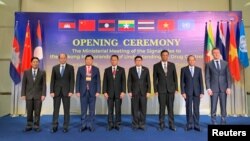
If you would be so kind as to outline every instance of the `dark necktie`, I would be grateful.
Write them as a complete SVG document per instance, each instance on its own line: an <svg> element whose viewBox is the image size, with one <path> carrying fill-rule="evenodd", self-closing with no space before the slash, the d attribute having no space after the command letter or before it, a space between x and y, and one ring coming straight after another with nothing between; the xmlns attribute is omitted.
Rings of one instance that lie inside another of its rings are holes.
<svg viewBox="0 0 250 141"><path fill-rule="evenodd" d="M36 71L34 69L33 74L33 79L35 82L36 76Z"/></svg>
<svg viewBox="0 0 250 141"><path fill-rule="evenodd" d="M220 70L219 61L216 61L216 66L217 70Z"/></svg>

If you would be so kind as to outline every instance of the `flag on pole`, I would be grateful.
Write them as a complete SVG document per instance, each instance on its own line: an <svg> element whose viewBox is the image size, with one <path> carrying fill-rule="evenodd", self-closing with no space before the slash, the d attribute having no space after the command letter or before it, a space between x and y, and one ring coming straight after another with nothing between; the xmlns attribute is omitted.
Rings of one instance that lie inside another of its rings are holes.
<svg viewBox="0 0 250 141"><path fill-rule="evenodd" d="M25 37L24 46L22 57L22 64L21 71L24 72L25 70L30 69L31 65L30 60L31 62L32 55L31 40L30 28L30 24L29 21L28 21L26 29Z"/></svg>
<svg viewBox="0 0 250 141"><path fill-rule="evenodd" d="M213 34L211 22L209 22L207 27L206 29L207 31L206 30L207 34L207 43L205 47L206 47L205 50L205 63L207 63L213 59L212 52L213 47L214 49L214 43Z"/></svg>
<svg viewBox="0 0 250 141"><path fill-rule="evenodd" d="M230 35L229 22L227 22L227 27L226 31L227 29L226 34L226 56L228 62L229 60L229 53L230 39Z"/></svg>
<svg viewBox="0 0 250 141"><path fill-rule="evenodd" d="M243 20L242 22L241 20L239 23L239 45L238 50L239 48L238 52L239 58L241 65L245 68L249 66L248 55L247 46L245 33Z"/></svg>
<svg viewBox="0 0 250 141"><path fill-rule="evenodd" d="M232 77L235 81L239 81L240 79L240 67L239 63L238 54L236 43L235 34L235 27L233 21L231 21L230 32L230 37L229 54L229 69Z"/></svg>
<svg viewBox="0 0 250 141"><path fill-rule="evenodd" d="M36 33L36 45L34 51L34 57L38 57L40 61L40 68L43 68L43 52L42 39L42 35L40 21L38 21L38 23Z"/></svg>
<svg viewBox="0 0 250 141"><path fill-rule="evenodd" d="M223 60L226 60L226 44L225 37L223 29L223 24L222 22L218 22L217 25L216 40L216 47L219 48L220 52L221 52L221 56Z"/></svg>
<svg viewBox="0 0 250 141"><path fill-rule="evenodd" d="M21 70L20 65L20 50L18 31L18 21L16 21L14 32L13 44L12 49L12 55L10 63L10 67L9 70L10 76L15 85L16 85L21 82L21 78L20 74Z"/></svg>

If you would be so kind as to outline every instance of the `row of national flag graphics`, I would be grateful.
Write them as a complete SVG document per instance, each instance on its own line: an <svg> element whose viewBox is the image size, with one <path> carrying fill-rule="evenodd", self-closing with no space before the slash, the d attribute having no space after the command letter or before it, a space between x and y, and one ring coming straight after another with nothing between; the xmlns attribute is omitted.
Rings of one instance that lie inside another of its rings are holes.
<svg viewBox="0 0 250 141"><path fill-rule="evenodd" d="M117 24L115 20L98 20L98 22L95 21L97 20L78 20L78 31L96 31L96 22L98 25L98 31L104 31L113 32L117 30L122 32L125 31L133 31L137 28L138 31L155 31L157 28L157 31L172 31L178 28L178 30L189 30L193 29L194 25L194 21L192 20L178 20L177 24L176 25L175 20L167 19L157 20L157 24L154 20L144 20L146 19L140 20L141 19L137 20L137 25L135 20L119 20L118 19ZM63 30L73 30L77 28L77 25L75 20L59 20L58 23L58 29Z"/></svg>
<svg viewBox="0 0 250 141"><path fill-rule="evenodd" d="M10 67L9 70L10 76L15 85L19 84L21 81L21 76L24 71L31 68L31 60L32 56L40 58L40 64L44 64L42 63L43 61L43 52L42 39L42 35L40 21L38 21L36 33L36 42L34 48L34 53L32 53L32 47L31 36L30 23L28 20L25 33L24 45L23 46L22 58L20 58L20 49L21 45L20 44L20 40L18 30L18 20L15 24L15 28L13 42L12 51L12 55L10 63Z"/></svg>
<svg viewBox="0 0 250 141"><path fill-rule="evenodd" d="M221 55L221 59L228 61L228 62L230 73L232 77L235 81L240 81L240 66L244 67L242 68L247 68L249 65L248 54L246 40L244 25L243 21L235 22L234 21L226 22L221 21L217 23L216 36L216 40L214 41L212 25L211 21L209 21L205 26L205 31L204 52L204 58L205 64L213 59L212 53L212 49L216 47L220 49ZM225 28L223 27L226 26ZM225 29L226 31L223 30Z"/></svg>

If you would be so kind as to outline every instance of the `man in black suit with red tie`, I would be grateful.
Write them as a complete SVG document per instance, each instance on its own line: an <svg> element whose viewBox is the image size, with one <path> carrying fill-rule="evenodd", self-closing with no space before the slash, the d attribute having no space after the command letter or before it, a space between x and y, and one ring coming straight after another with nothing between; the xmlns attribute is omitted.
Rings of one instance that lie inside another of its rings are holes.
<svg viewBox="0 0 250 141"><path fill-rule="evenodd" d="M202 75L202 71L200 67L195 66L195 58L193 55L189 55L187 59L188 62L188 66L183 67L181 70L181 78L180 82L181 88L181 93L186 102L186 115L187 123L185 129L187 131L188 131L194 128L194 130L199 131L200 131L199 120L200 115L199 113L200 99L203 97L204 93L203 80Z"/></svg>
<svg viewBox="0 0 250 141"><path fill-rule="evenodd" d="M143 60L141 56L136 56L134 60L135 62L135 66L134 66L129 69L128 78L128 93L131 98L132 114L133 118L132 127L134 130L139 129L145 130L146 115L147 107L147 99L150 95L151 90L151 86L149 70L147 67L143 66L142 65L142 60Z"/></svg>
<svg viewBox="0 0 250 141"><path fill-rule="evenodd" d="M24 100L26 100L27 120L27 124L24 130L26 133L26 131L30 131L33 129L32 128L37 132L41 131L40 126L40 116L42 104L43 100L44 101L46 94L46 72L38 68L39 64L39 59L36 57L32 57L31 62L31 64L32 68L25 71L23 76L22 83L21 98ZM34 115L34 119L33 117Z"/></svg>
<svg viewBox="0 0 250 141"><path fill-rule="evenodd" d="M61 103L61 99L63 103L64 113L64 118L63 131L64 133L68 132L68 128L70 119L70 98L74 92L74 79L75 81L74 74L74 70L73 66L67 63L67 54L63 53L62 53L58 55L59 63L59 64L54 66L52 70L51 76L50 89L50 93L51 97L53 97L54 108L52 126L51 133L57 132L58 128L58 123L59 111Z"/></svg>
<svg viewBox="0 0 250 141"><path fill-rule="evenodd" d="M165 124L165 107L167 106L168 113L169 129L176 132L176 128L174 122L174 104L175 92L177 92L178 88L178 82L177 77L176 68L174 63L168 61L169 53L167 50L163 50L162 52L161 50L161 60L160 62L155 64L153 68L153 77L154 89L155 95L158 95L159 105L160 105L159 114L159 122L160 128L158 128L162 131L166 127Z"/></svg>
<svg viewBox="0 0 250 141"><path fill-rule="evenodd" d="M116 130L120 130L121 118L121 108L122 100L125 95L126 91L126 84L125 69L122 67L118 66L119 57L116 55L112 55L111 58L111 66L105 69L103 80L103 93L106 99L107 99L108 107L108 125L107 129L111 131L114 127ZM114 122L114 117L113 113L115 107L115 120Z"/></svg>

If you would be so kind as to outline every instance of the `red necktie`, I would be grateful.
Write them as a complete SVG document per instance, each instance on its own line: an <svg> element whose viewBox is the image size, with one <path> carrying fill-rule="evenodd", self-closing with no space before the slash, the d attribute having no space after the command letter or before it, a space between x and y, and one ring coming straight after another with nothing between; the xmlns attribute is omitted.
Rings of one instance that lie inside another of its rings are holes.
<svg viewBox="0 0 250 141"><path fill-rule="evenodd" d="M113 74L113 78L115 78L116 72L116 70L114 66L112 73Z"/></svg>

